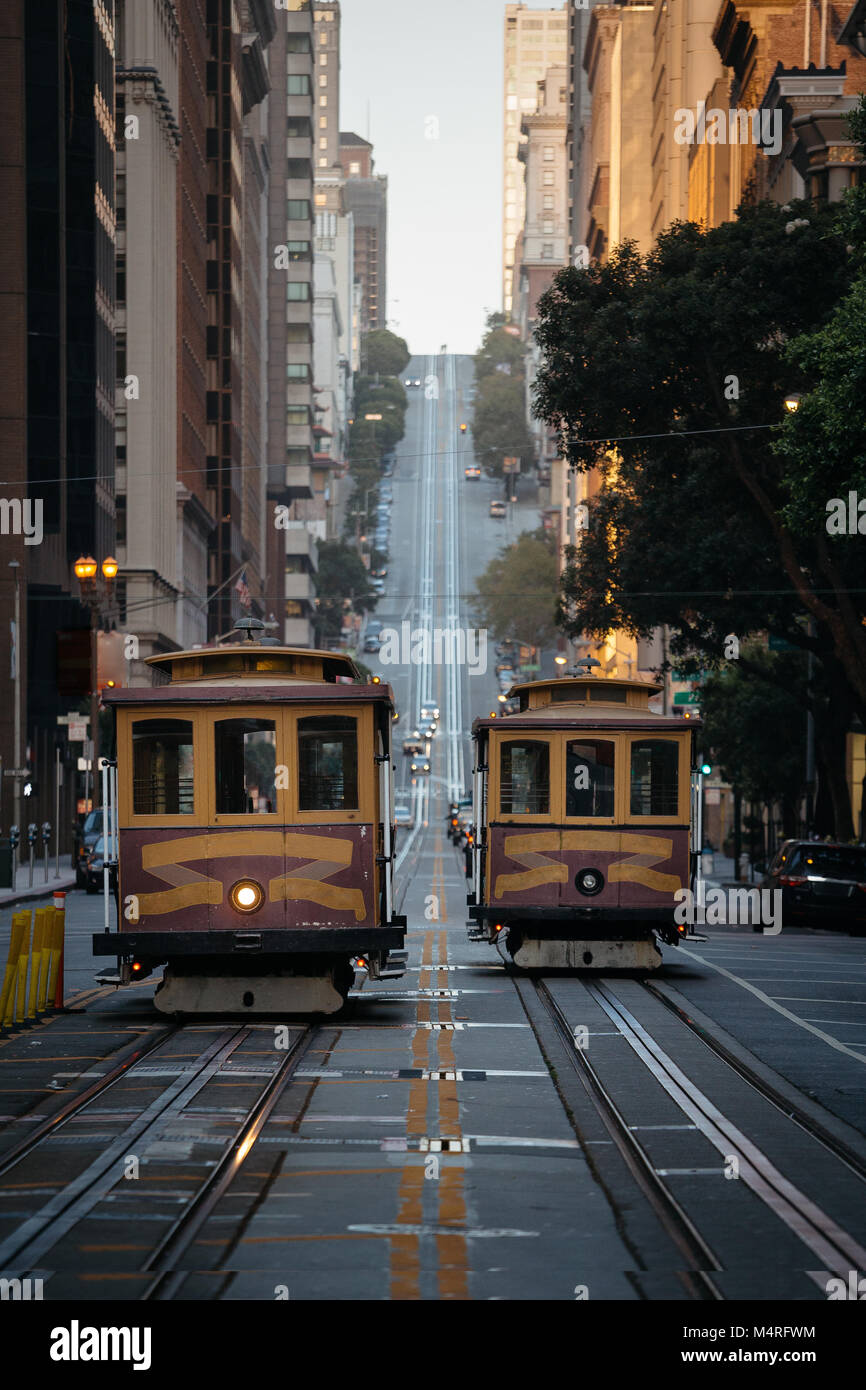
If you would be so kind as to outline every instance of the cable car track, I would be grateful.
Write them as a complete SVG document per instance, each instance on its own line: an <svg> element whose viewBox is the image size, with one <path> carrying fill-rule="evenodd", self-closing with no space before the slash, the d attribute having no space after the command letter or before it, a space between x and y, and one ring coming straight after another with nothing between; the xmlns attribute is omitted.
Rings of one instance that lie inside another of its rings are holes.
<svg viewBox="0 0 866 1390"><path fill-rule="evenodd" d="M165 1029L156 1043L133 1061L116 1068L67 1107L3 1160L2 1174L21 1163L55 1134L59 1125L81 1115L123 1077L141 1080L144 1058L151 1065L162 1060L173 1079L148 1106L92 1159L86 1166L0 1243L0 1269L5 1277L20 1277L41 1265L46 1255L81 1222L123 1181L122 1162L135 1148L140 1151L163 1136L166 1125L182 1116L187 1106L210 1080L229 1077L232 1057L256 1028L237 1024L220 1030L217 1037L188 1066L153 1055L168 1039L183 1031L183 1024ZM241 1168L317 1031L317 1025L300 1026L280 1063L258 1091L211 1171L206 1174L184 1209L148 1255L140 1270L154 1275L142 1297L159 1299L171 1282L174 1261L188 1247ZM135 1198L135 1185L130 1183L123 1197Z"/></svg>
<svg viewBox="0 0 866 1390"><path fill-rule="evenodd" d="M684 1281L692 1298L703 1301L720 1301L724 1297L711 1277L711 1272L723 1269L720 1261L657 1172L651 1159L632 1131L584 1052L576 1046L571 1028L562 1010L543 980L522 976L506 965L524 1005L527 1016L545 1055L547 1051L540 1035L532 999L533 994L553 1025L562 1052L574 1071L635 1182L653 1210L663 1229L686 1262ZM583 1148L584 1137L566 1101L562 1098L570 1121ZM596 1162L584 1148L597 1179L601 1180Z"/></svg>

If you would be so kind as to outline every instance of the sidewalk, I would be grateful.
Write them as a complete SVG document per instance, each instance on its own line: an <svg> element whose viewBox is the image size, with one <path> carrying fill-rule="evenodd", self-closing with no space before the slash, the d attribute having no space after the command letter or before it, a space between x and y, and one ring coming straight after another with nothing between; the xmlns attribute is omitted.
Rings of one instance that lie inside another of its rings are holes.
<svg viewBox="0 0 866 1390"><path fill-rule="evenodd" d="M18 867L15 876L15 888L0 888L0 907L50 896L55 891L68 891L75 887L75 875L70 854L60 856L60 877L55 877L55 860L52 854L48 860L48 877L46 882L43 862L41 854L34 861L32 888L30 884L30 872L29 863Z"/></svg>
<svg viewBox="0 0 866 1390"><path fill-rule="evenodd" d="M705 869L704 880L707 885L715 887L736 886L746 887L755 885L763 878L763 874L755 872L754 879L750 879L749 866L743 866L741 877L738 883L735 874L735 860L715 851L704 851L703 857ZM713 868L707 867L710 861Z"/></svg>

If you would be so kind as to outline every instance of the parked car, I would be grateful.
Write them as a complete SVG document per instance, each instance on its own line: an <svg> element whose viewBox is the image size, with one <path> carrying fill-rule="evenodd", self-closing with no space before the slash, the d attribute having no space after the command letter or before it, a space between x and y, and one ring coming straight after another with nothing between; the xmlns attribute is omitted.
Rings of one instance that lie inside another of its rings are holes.
<svg viewBox="0 0 866 1390"><path fill-rule="evenodd" d="M465 480L479 481L481 478L481 468L476 465L466 466L464 470L464 476Z"/></svg>
<svg viewBox="0 0 866 1390"><path fill-rule="evenodd" d="M383 623L380 619L373 617L368 620L366 626L366 632L368 635L377 634L381 632L383 628Z"/></svg>
<svg viewBox="0 0 866 1390"><path fill-rule="evenodd" d="M507 513L506 505L504 501L500 499L491 499L489 506L489 516L497 518L504 518Z"/></svg>
<svg viewBox="0 0 866 1390"><path fill-rule="evenodd" d="M384 592L385 586L385 581L382 579L372 578L370 581L370 585L376 594L381 596Z"/></svg>
<svg viewBox="0 0 866 1390"><path fill-rule="evenodd" d="M103 825L101 807L90 811L76 830L74 849L74 861L76 868L76 888L82 888L86 887L86 861L90 852L102 833Z"/></svg>
<svg viewBox="0 0 866 1390"><path fill-rule="evenodd" d="M394 809L394 824L400 826L412 826L414 822L413 814L409 806L403 805L396 805Z"/></svg>
<svg viewBox="0 0 866 1390"><path fill-rule="evenodd" d="M375 579L383 579L387 577L388 570L386 565L378 565L378 566L370 570L371 577Z"/></svg>
<svg viewBox="0 0 866 1390"><path fill-rule="evenodd" d="M100 834L89 851L84 865L84 886L88 894L96 894L102 890L104 881L103 871L104 867L104 837Z"/></svg>
<svg viewBox="0 0 866 1390"><path fill-rule="evenodd" d="M380 637L376 634L369 634L364 638L363 649L364 653L377 653L380 651L382 644Z"/></svg>
<svg viewBox="0 0 866 1390"><path fill-rule="evenodd" d="M781 889L783 926L797 925L845 929L860 933L866 928L866 847L816 841L787 840L779 849L760 885L762 889ZM753 930L763 930L759 923Z"/></svg>

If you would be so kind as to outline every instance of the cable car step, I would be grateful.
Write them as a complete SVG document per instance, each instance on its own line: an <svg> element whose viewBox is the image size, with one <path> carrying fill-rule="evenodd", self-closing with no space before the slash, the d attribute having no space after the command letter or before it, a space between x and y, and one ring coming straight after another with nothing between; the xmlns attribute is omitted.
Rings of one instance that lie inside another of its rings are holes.
<svg viewBox="0 0 866 1390"><path fill-rule="evenodd" d="M379 972L379 979L400 979L405 974L408 961L408 950L389 950L385 963Z"/></svg>

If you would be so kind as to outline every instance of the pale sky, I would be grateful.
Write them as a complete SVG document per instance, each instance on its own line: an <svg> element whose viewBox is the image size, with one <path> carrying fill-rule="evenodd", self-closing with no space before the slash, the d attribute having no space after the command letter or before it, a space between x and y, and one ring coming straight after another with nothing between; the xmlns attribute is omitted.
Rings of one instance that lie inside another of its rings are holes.
<svg viewBox="0 0 866 1390"><path fill-rule="evenodd" d="M502 105L505 0L342 0L341 128L373 140L376 171L389 177L388 325L406 339L413 354L436 352L444 342L452 352L473 353L483 334L485 310L501 309Z"/></svg>

